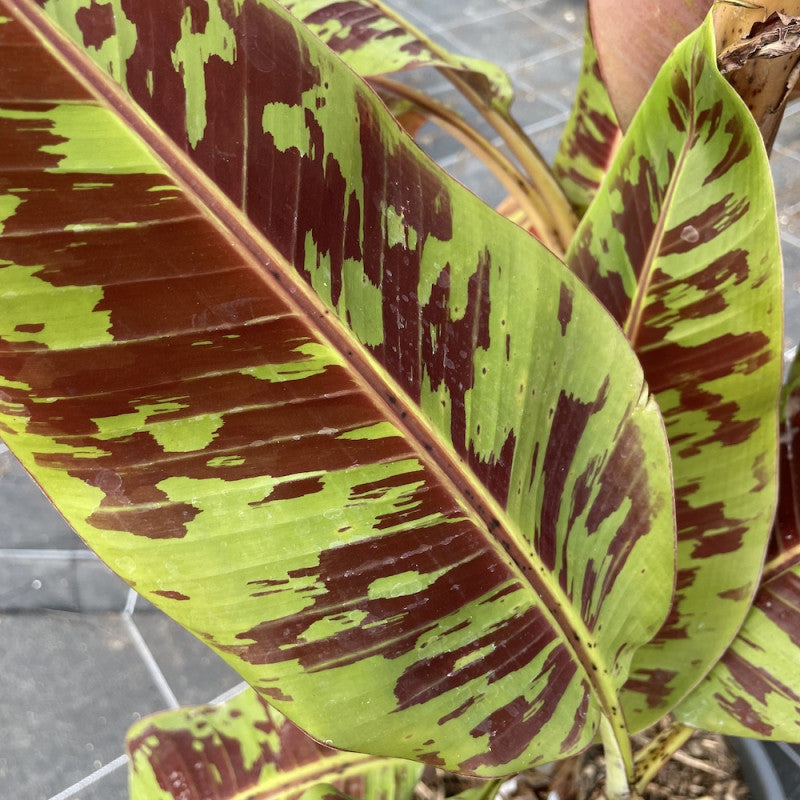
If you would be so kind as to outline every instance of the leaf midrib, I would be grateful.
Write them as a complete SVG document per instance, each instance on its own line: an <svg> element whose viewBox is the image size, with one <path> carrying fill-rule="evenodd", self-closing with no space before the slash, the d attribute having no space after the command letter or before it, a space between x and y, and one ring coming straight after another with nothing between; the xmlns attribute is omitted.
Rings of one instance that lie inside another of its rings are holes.
<svg viewBox="0 0 800 800"><path fill-rule="evenodd" d="M643 323L645 301L652 282L656 262L662 245L668 213L675 195L676 187L686 163L696 131L696 92L694 84L689 80L689 101L687 105L691 112L683 145L668 184L661 205L653 236L651 238L637 282L637 287L632 299L631 308L624 322L623 330L634 351L639 353L638 341ZM693 68L697 57L693 51L691 60Z"/></svg>

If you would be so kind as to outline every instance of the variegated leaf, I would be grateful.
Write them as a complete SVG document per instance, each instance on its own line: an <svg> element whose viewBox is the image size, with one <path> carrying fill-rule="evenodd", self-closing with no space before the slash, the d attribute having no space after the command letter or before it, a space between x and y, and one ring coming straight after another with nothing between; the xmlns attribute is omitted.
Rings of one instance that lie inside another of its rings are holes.
<svg viewBox="0 0 800 800"><path fill-rule="evenodd" d="M397 99L405 98L469 147L496 175L511 194L517 196L537 235L554 253L563 254L577 223L567 200L548 166L509 111L513 96L510 80L504 71L489 62L454 55L431 40L379 0L281 0L281 4L306 25L360 75L373 78L373 86L392 110L397 109ZM485 140L460 114L442 106L419 90L383 79L384 74L422 66L436 66L481 114L500 137L521 166L521 170L494 145Z"/></svg>
<svg viewBox="0 0 800 800"><path fill-rule="evenodd" d="M200 706L164 712L149 716L135 724L128 734L130 800L183 800L187 798L211 798L217 800L313 800L330 796L363 800L411 800L422 768L412 762L338 751L317 743L259 698L253 690L248 690L219 706Z"/></svg>
<svg viewBox="0 0 800 800"><path fill-rule="evenodd" d="M579 217L585 213L610 165L621 140L621 132L600 71L590 27L587 20L584 42L582 67L571 115L565 127L553 167L554 174Z"/></svg>
<svg viewBox="0 0 800 800"><path fill-rule="evenodd" d="M673 459L678 535L678 578L676 602L668 621L652 643L636 654L626 707L636 726L647 724L677 702L706 673L728 645L744 619L756 589L775 503L777 407L781 367L781 263L769 166L757 128L743 104L716 69L711 19L669 59L630 128L604 185L586 215L567 261L612 311L633 343L664 415Z"/></svg>
<svg viewBox="0 0 800 800"><path fill-rule="evenodd" d="M615 111L623 130L627 129L660 69L678 43L700 25L713 4L713 0L608 0L588 0L588 8L590 23L602 76Z"/></svg>
<svg viewBox="0 0 800 800"><path fill-rule="evenodd" d="M509 77L501 68L487 61L455 55L434 42L391 8L378 0L280 0L281 4L338 54L351 68L364 77L371 77L426 66L458 71L486 105L507 113L513 99L513 91Z"/></svg>
<svg viewBox="0 0 800 800"><path fill-rule="evenodd" d="M800 362L796 358L784 391L781 428L780 491L776 521L759 591L745 623L730 648L713 670L676 710L678 718L688 724L732 735L798 742L800 738L800 599L800 420Z"/></svg>
<svg viewBox="0 0 800 800"><path fill-rule="evenodd" d="M629 345L596 300L545 248L436 169L411 143L360 79L273 1L147 0L128 5L47 0L45 18L30 0L0 0L0 362L2 435L76 529L121 576L223 655L260 693L316 737L346 749L411 758L465 772L496 776L580 750L592 740L602 715L624 732L617 698L633 653L662 623L671 599L675 553L668 459L660 417ZM113 83L49 21L54 18L128 90Z"/></svg>

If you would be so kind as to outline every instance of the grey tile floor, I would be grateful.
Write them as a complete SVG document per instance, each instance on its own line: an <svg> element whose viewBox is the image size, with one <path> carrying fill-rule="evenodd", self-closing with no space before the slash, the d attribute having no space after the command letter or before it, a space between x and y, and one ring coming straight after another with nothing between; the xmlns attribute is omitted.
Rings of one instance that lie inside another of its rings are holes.
<svg viewBox="0 0 800 800"><path fill-rule="evenodd" d="M24 800L120 800L127 796L123 740L126 727L145 714L177 705L213 701L236 689L239 679L226 665L192 637L128 589L87 551L8 453L0 453L0 797ZM506 67L517 90L516 116L545 156L552 160L569 108L579 69L584 13L583 0L394 0L393 5L443 44L462 54L484 57ZM800 341L800 105L786 118L773 158L786 269L787 354ZM432 128L424 128L419 141L448 170L492 204L501 201L504 192L458 146ZM432 84L443 99L451 99L447 84L434 75Z"/></svg>

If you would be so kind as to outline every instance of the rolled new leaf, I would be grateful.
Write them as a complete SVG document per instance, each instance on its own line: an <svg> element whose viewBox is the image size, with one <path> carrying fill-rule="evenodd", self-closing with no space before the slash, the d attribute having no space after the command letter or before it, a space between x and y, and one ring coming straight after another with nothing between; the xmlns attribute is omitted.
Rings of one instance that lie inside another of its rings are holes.
<svg viewBox="0 0 800 800"><path fill-rule="evenodd" d="M326 797L353 798L359 800L411 800L422 769L412 762L342 752L317 743L259 698L253 690L248 690L218 706L198 706L163 712L146 717L131 728L126 739L129 762L129 790L131 800L181 800L188 797L228 800L319 800Z"/></svg>
<svg viewBox="0 0 800 800"><path fill-rule="evenodd" d="M799 0L761 0L757 2L731 0L715 3L710 0L636 0L622 4L612 0L589 0L589 13L597 47L599 64L613 104L623 128L627 128L660 69L676 44L699 25L710 9L714 6L716 35L723 72L750 109L770 151L785 108L798 79L796 66L800 57L797 35L797 17L800 13Z"/></svg>
<svg viewBox="0 0 800 800"><path fill-rule="evenodd" d="M597 52L600 71L622 129L627 130L657 75L677 44L699 26L713 5L713 0L631 0L622 4L616 0L588 0L588 11L591 28Z"/></svg>
<svg viewBox="0 0 800 800"><path fill-rule="evenodd" d="M630 347L606 312L550 252L439 171L408 141L374 95L332 53L274 2L140 2L127 8L50 1L46 6L92 55L87 57L29 2L2 1L0 40L0 363L3 437L80 534L123 578L221 654L264 697L317 738L345 749L410 758L468 773L495 776L577 751L591 743L602 716L625 734L617 697L633 653L661 625L669 605L674 577L674 538L668 457L661 420ZM95 68L94 58L106 64L119 85Z"/></svg>
<svg viewBox="0 0 800 800"><path fill-rule="evenodd" d="M676 710L678 718L691 725L731 735L796 742L800 741L800 689L797 678L800 667L800 501L800 362L795 358L785 387L782 405L779 504L769 554L763 573L760 589L742 628L731 646L713 670Z"/></svg>
<svg viewBox="0 0 800 800"><path fill-rule="evenodd" d="M716 69L711 17L699 30L681 44L664 66L626 135L606 180L585 217L566 260L616 317L632 342L664 415L672 453L678 536L678 579L676 601L668 621L652 642L637 653L625 703L633 725L645 727L675 705L715 663L740 628L756 590L776 500L777 411L782 357L782 284L780 251L771 176L761 136L747 109Z"/></svg>

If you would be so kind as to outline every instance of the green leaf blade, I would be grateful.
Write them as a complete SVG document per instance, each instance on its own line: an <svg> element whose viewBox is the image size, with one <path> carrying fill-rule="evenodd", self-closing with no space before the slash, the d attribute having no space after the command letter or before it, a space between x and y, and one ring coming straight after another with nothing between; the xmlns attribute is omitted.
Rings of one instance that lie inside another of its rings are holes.
<svg viewBox="0 0 800 800"><path fill-rule="evenodd" d="M130 57L118 67L148 118L26 4L7 7L20 41L26 34L20 17L48 42L48 50L31 37L28 59L64 73L57 98L25 80L3 104L2 186L7 212L0 237L0 301L15 309L0 329L4 438L83 537L131 584L224 656L259 692L318 737L342 747L411 758L487 776L577 751L591 742L601 713L619 717L616 699L634 649L659 628L671 598L674 547L667 454L660 419L630 348L600 306L550 253L423 160L357 78L274 5L249 1L239 9L209 5L205 26L196 5L136 4L121 29L138 31ZM655 589L639 604L624 602L643 572L653 575ZM124 133L105 148L91 146L97 120ZM584 352L585 329L604 342L603 358ZM81 9L81 39L96 40L90 14L105 11ZM93 124L55 125L62 105ZM240 60L226 61L226 36L233 36ZM171 59L191 46L209 60ZM16 111L35 107L35 125ZM624 644L611 618L628 626Z"/></svg>
<svg viewBox="0 0 800 800"><path fill-rule="evenodd" d="M653 642L637 654L629 687L628 710L637 727L648 725L685 695L721 654L740 626L756 588L776 496L777 401L781 364L781 264L769 168L756 126L715 67L712 32L709 22L680 46L658 78L624 140L617 161L578 232L567 261L605 303L630 336L663 413L672 452L678 532L678 598L666 624Z"/></svg>
<svg viewBox="0 0 800 800"><path fill-rule="evenodd" d="M431 40L391 8L376 0L282 0L281 4L333 50L353 69L363 77L371 77L427 66L457 70L488 106L507 113L513 98L513 91L509 77L503 70L490 62L451 54Z"/></svg>
<svg viewBox="0 0 800 800"><path fill-rule="evenodd" d="M130 800L170 800L193 795L223 800L292 800L315 797L320 793L371 800L410 800L422 768L410 762L339 752L314 741L249 690L219 706L197 706L151 715L135 724L128 734Z"/></svg>
<svg viewBox="0 0 800 800"><path fill-rule="evenodd" d="M579 217L585 213L611 164L621 139L621 131L601 74L590 27L587 18L581 71L573 108L564 130L553 166L554 174Z"/></svg>
<svg viewBox="0 0 800 800"><path fill-rule="evenodd" d="M753 605L737 637L712 671L676 710L676 716L687 723L725 734L792 742L800 741L797 709L800 699L796 684L798 647L800 643L800 524L797 501L800 486L796 465L800 456L800 362L795 358L784 390L781 417L780 488L777 514L760 588Z"/></svg>

